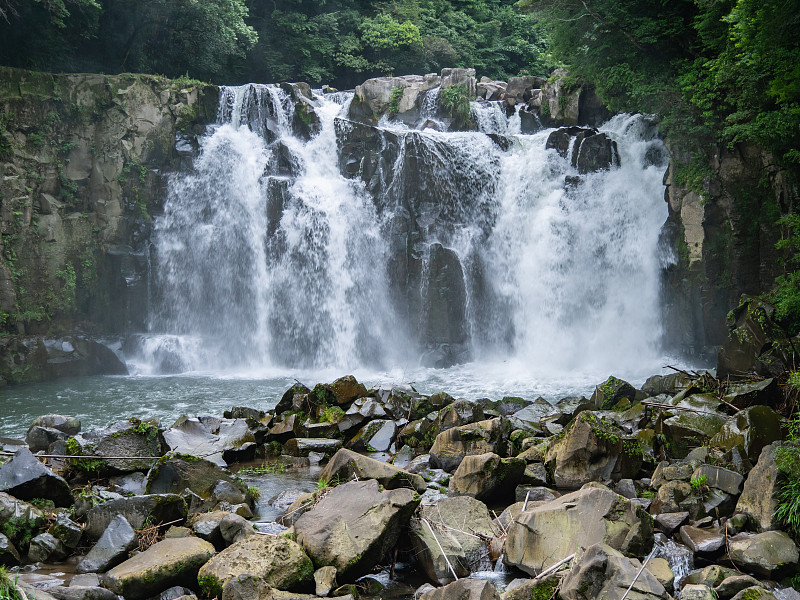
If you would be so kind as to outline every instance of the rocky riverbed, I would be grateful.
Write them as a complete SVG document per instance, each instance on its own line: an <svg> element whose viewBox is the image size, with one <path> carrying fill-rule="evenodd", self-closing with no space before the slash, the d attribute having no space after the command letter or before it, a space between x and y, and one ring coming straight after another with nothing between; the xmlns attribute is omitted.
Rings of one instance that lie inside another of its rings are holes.
<svg viewBox="0 0 800 600"><path fill-rule="evenodd" d="M428 600L451 598L625 598L665 598L798 598L790 584L798 572L798 546L774 514L781 482L774 458L779 448L798 451L785 441L785 420L775 410L782 396L774 379L754 378L725 388L709 374L680 372L650 378L639 390L614 376L598 385L591 397L567 397L557 402L509 397L498 400L456 399L443 392L425 396L408 387L368 389L351 376L310 388L298 383L287 390L272 412L236 407L219 416L182 417L168 427L132 418L87 432L70 416L46 415L32 423L24 441L4 440L0 482L0 562L15 571L28 599L95 600L193 597L306 599L331 596L377 596L396 568L423 576L429 582L417 591ZM257 480L313 468L318 483L297 490L290 484L273 498L261 498ZM513 581L503 586L469 576L498 568L511 572ZM76 576L56 578L37 575L37 568L55 563ZM269 506L269 519L253 517L256 504Z"/></svg>

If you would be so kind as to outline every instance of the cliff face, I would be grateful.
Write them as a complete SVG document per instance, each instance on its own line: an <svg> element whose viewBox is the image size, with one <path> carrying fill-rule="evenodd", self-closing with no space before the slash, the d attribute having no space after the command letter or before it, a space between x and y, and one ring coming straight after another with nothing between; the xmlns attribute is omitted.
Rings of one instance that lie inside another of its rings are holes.
<svg viewBox="0 0 800 600"><path fill-rule="evenodd" d="M176 134L193 132L215 116L218 92L215 86L143 75L56 75L0 68L0 231L3 240L0 255L0 326L5 332L23 335L80 331L109 333L142 326L145 306L146 243L164 182L161 175L179 160L175 142Z"/></svg>
<svg viewBox="0 0 800 600"><path fill-rule="evenodd" d="M732 149L715 147L708 163L700 165L691 162L678 145L668 142L671 157L670 166L665 176L665 198L669 206L669 217L664 229L664 242L676 252L677 264L664 273L665 323L668 346L701 354L720 344L727 338L726 314L737 305L742 294L758 294L770 289L782 271L781 254L774 248L781 234L777 219L789 211L797 196L797 190L769 153L752 145L739 145Z"/></svg>

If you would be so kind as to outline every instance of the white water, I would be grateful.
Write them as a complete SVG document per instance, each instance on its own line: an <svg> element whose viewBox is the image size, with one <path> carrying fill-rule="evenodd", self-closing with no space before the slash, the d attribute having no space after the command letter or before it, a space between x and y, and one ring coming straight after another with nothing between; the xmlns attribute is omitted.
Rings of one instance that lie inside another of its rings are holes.
<svg viewBox="0 0 800 600"><path fill-rule="evenodd" d="M340 175L334 121L349 99L342 94L316 101L321 130L309 142L294 136L291 128L292 102L277 86L223 88L218 124L201 141L201 151L192 172L172 178L163 216L155 222L156 280L162 295L154 308L150 331L131 362L140 374L166 370L263 378L296 375L323 381L351 371L369 382L409 382L466 396L524 393L551 395L589 390L612 373L639 383L666 364L659 346L658 278L663 259L657 252L658 233L667 213L661 181L666 164L645 165L646 150L659 145L640 117L618 116L603 128L619 145L621 167L582 176L576 186L564 186L565 177L579 175L567 161L544 147L549 131L519 136L519 114L508 119L496 103L473 107L482 131L514 136L511 148L504 152L482 133L413 132L394 124L400 145L425 158L424 174L408 173L404 152L399 152L375 201L360 181ZM395 241L389 229L410 189L418 205L417 221L424 237L412 249L422 260L421 297L425 298L430 244L437 242L457 252L465 273L467 346L474 361L441 371L420 366L416 330L423 315L397 313L386 266ZM428 95L432 115L437 94Z"/></svg>

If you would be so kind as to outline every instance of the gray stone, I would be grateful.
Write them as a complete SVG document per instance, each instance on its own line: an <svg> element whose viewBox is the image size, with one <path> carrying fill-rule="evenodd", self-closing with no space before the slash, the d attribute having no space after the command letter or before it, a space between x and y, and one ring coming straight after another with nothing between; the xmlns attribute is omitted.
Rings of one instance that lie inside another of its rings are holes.
<svg viewBox="0 0 800 600"><path fill-rule="evenodd" d="M522 477L526 466L524 461L518 458L510 458L502 459L492 452L484 454L465 456L450 479L449 490L452 495L465 495L473 497L479 500L485 500L505 494L508 499Z"/></svg>
<svg viewBox="0 0 800 600"><path fill-rule="evenodd" d="M242 503L247 496L247 487L228 472L208 460L181 455L177 455L158 461L150 470L147 477L147 494L178 494L187 489L205 500L213 501L216 488L222 490L230 504ZM235 498L230 497L232 492L236 492ZM217 501L227 501L223 498L216 498ZM226 484L220 489L222 481Z"/></svg>
<svg viewBox="0 0 800 600"><path fill-rule="evenodd" d="M705 484L712 488L716 488L734 496L738 496L741 492L742 485L744 481L744 477L738 473L721 467L705 464L698 467L692 474L692 479L698 479L705 478Z"/></svg>
<svg viewBox="0 0 800 600"><path fill-rule="evenodd" d="M37 498L52 500L56 506L67 507L73 505L73 498L68 484L63 478L55 474L35 457L28 449L23 447L16 451L10 461L0 466L0 492L5 492L21 500L31 500Z"/></svg>
<svg viewBox="0 0 800 600"><path fill-rule="evenodd" d="M243 517L236 514L226 514L219 522L219 530L222 538L228 545L236 543L246 538L256 534L255 530L252 524Z"/></svg>
<svg viewBox="0 0 800 600"><path fill-rule="evenodd" d="M500 417L452 428L438 434L430 451L430 460L431 466L452 472L457 468L464 456L493 452L501 456L505 454L503 447L510 429L510 424L506 418Z"/></svg>
<svg viewBox="0 0 800 600"><path fill-rule="evenodd" d="M702 584L687 584L682 589L678 596L678 600L717 600L714 591L709 586Z"/></svg>
<svg viewBox="0 0 800 600"><path fill-rule="evenodd" d="M763 533L753 534L743 533L729 539L729 555L734 564L741 568L760 576L773 577L797 567L799 557L798 548L792 540L784 531L768 531Z"/></svg>
<svg viewBox="0 0 800 600"><path fill-rule="evenodd" d="M77 547L80 541L83 531L82 527L73 521L64 513L58 513L56 521L50 528L48 532L58 539L67 549L73 549Z"/></svg>
<svg viewBox="0 0 800 600"><path fill-rule="evenodd" d="M680 511L682 512L662 513L655 515L654 520L656 527L665 534L670 535L680 527L688 522L690 516L688 511Z"/></svg>
<svg viewBox="0 0 800 600"><path fill-rule="evenodd" d="M42 562L58 562L67 556L67 549L60 540L48 533L43 533L34 537L30 542L28 553L28 560L33 563Z"/></svg>
<svg viewBox="0 0 800 600"><path fill-rule="evenodd" d="M255 434L246 419L224 419L206 420L199 418L182 416L163 434L165 442L171 451L179 453L197 456L202 456L207 460L221 467L227 466L229 461L225 458L242 460L238 453L244 448L251 448L256 442Z"/></svg>
<svg viewBox="0 0 800 600"><path fill-rule="evenodd" d="M342 440L319 438L293 438L284 443L284 451L291 456L302 457L307 456L314 451L328 456L332 455L342 447Z"/></svg>
<svg viewBox="0 0 800 600"><path fill-rule="evenodd" d="M579 490L520 513L509 528L505 546L506 563L533 575L538 573L571 554L578 547L587 547L601 542L627 553L645 554L652 547L653 541L652 521L649 515L630 501L604 487L591 484Z"/></svg>
<svg viewBox="0 0 800 600"><path fill-rule="evenodd" d="M420 600L500 600L500 597L495 586L488 580L460 579L440 588L426 591L420 596Z"/></svg>
<svg viewBox="0 0 800 600"><path fill-rule="evenodd" d="M19 500L3 492L0 492L0 523L15 522L26 525L23 527L15 528L13 532L7 529L9 542L15 546L23 546L28 542L23 537L38 533L45 524L46 521L43 513L32 505L21 500ZM24 551L25 547L21 547L16 549Z"/></svg>
<svg viewBox="0 0 800 600"><path fill-rule="evenodd" d="M124 495L142 495L146 494L146 475L140 471L122 475L109 478L109 482L111 490Z"/></svg>
<svg viewBox="0 0 800 600"><path fill-rule="evenodd" d="M713 589L719 599L725 600L734 596L741 591L751 587L765 587L763 583L751 576L742 574L728 577L723 580L719 585Z"/></svg>
<svg viewBox="0 0 800 600"><path fill-rule="evenodd" d="M88 573L84 574L78 574L74 576L70 579L69 586L87 587L96 587L100 586L100 579L98 575L94 573Z"/></svg>
<svg viewBox="0 0 800 600"><path fill-rule="evenodd" d="M320 597L325 597L329 595L332 590L338 586L336 579L337 571L335 567L331 566L326 566L318 569L314 572L315 590L316 595Z"/></svg>
<svg viewBox="0 0 800 600"><path fill-rule="evenodd" d="M103 503L90 509L87 514L85 532L92 539L98 539L117 515L123 515L133 529L141 529L149 519L154 524L170 522L186 518L188 508L186 503L181 497L173 494L154 494L156 495L137 496L129 498L121 498Z"/></svg>
<svg viewBox="0 0 800 600"><path fill-rule="evenodd" d="M330 481L350 481L354 476L360 479L375 479L387 489L395 489L401 487L410 487L420 493L424 492L427 486L423 478L419 475L405 471L387 463L366 457L347 449L340 449L331 459L319 476L320 480Z"/></svg>
<svg viewBox="0 0 800 600"><path fill-rule="evenodd" d="M687 525L680 527L680 536L682 541L694 552L698 554L712 554L721 550L725 544L726 537L724 531L718 527L703 529Z"/></svg>
<svg viewBox="0 0 800 600"><path fill-rule="evenodd" d="M110 590L97 586L74 586L70 585L69 587L58 587L52 588L48 591L51 595L59 600L118 600L118 596Z"/></svg>
<svg viewBox="0 0 800 600"><path fill-rule="evenodd" d="M314 570L312 562L299 545L283 536L253 535L240 540L213 557L199 570L198 578L204 597L219 597L228 582L240 575L252 575L260 578L268 585L278 589L291 590L301 588L311 583Z"/></svg>
<svg viewBox="0 0 800 600"><path fill-rule="evenodd" d="M376 480L345 483L334 488L318 501L311 509L300 516L294 524L296 539L318 566L335 566L340 576L346 580L365 573L380 560L395 544L402 528L406 524L420 501L411 490L402 489L380 491Z"/></svg>
<svg viewBox="0 0 800 600"><path fill-rule="evenodd" d="M68 453L72 455L86 457L91 460L95 470L102 474L113 474L147 470L154 464L154 459L140 458L151 456L156 458L164 454L157 424L143 422L136 419L118 421L107 427L96 429L73 436L75 444ZM107 456L132 458L108 460L100 458ZM72 460L73 464L80 468L82 461Z"/></svg>
<svg viewBox="0 0 800 600"><path fill-rule="evenodd" d="M48 414L36 418L31 425L31 428L36 427L40 427L57 430L69 436L77 435L81 429L81 422L77 419L73 417L65 416L54 414Z"/></svg>
<svg viewBox="0 0 800 600"><path fill-rule="evenodd" d="M137 545L137 539L135 531L121 513L113 518L96 543L76 567L77 573L86 573L103 572L125 560L129 551L134 549Z"/></svg>
<svg viewBox="0 0 800 600"><path fill-rule="evenodd" d="M775 595L763 587L752 587L741 591L734 596L732 600L777 600Z"/></svg>
<svg viewBox="0 0 800 600"><path fill-rule="evenodd" d="M14 565L20 563L20 556L16 548L9 538L0 532L0 565Z"/></svg>
<svg viewBox="0 0 800 600"><path fill-rule="evenodd" d="M747 515L753 522L757 531L761 532L780 528L780 521L774 516L779 501L778 494L778 470L774 457L776 445L767 445L762 450L757 463L750 471L744 484L742 493L738 500L735 512Z"/></svg>
<svg viewBox="0 0 800 600"><path fill-rule="evenodd" d="M376 419L369 422L361 428L357 434L347 443L347 448L356 451L384 452L388 450L394 440L397 433L397 427L393 421Z"/></svg>
<svg viewBox="0 0 800 600"><path fill-rule="evenodd" d="M191 586L196 581L198 570L209 561L216 551L210 543L194 537L163 540L108 571L103 580L105 586L113 592L131 600L137 600L155 595L173 586L180 585Z"/></svg>
<svg viewBox="0 0 800 600"><path fill-rule="evenodd" d="M275 598L274 589L265 581L260 577L249 574L242 574L234 577L227 581L222 588L221 600L271 600Z"/></svg>

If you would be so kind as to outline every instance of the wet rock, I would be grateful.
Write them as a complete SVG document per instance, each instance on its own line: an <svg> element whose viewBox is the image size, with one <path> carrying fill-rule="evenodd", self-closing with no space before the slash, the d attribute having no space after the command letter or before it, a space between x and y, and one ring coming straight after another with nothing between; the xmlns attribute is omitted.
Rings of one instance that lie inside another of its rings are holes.
<svg viewBox="0 0 800 600"><path fill-rule="evenodd" d="M688 511L683 511L679 512L669 512L656 514L654 518L654 523L658 529L667 535L670 535L680 527L688 522L690 516Z"/></svg>
<svg viewBox="0 0 800 600"><path fill-rule="evenodd" d="M354 97L349 108L349 117L355 120L376 121L382 115L389 111L395 89L401 89L402 93L396 107L395 117L410 124L416 122L419 117L419 105L424 93L440 85L442 80L437 74L428 74L424 76L412 75L401 77L381 77L369 79L355 88Z"/></svg>
<svg viewBox="0 0 800 600"><path fill-rule="evenodd" d="M452 428L485 420L485 416L483 408L478 404L474 402L466 400L457 400L446 406L440 410L435 422L439 432L442 432Z"/></svg>
<svg viewBox="0 0 800 600"><path fill-rule="evenodd" d="M293 437L306 437L307 432L298 414L284 415L281 420L275 422L269 432L269 439L283 443Z"/></svg>
<svg viewBox="0 0 800 600"><path fill-rule="evenodd" d="M489 580L460 579L449 584L443 587L424 592L420 597L420 600L500 600L500 597L494 585Z"/></svg>
<svg viewBox="0 0 800 600"><path fill-rule="evenodd" d="M221 549L224 545L222 535L220 529L220 521L231 513L224 511L215 511L207 513L201 513L191 520L191 528L197 536L213 544L217 549Z"/></svg>
<svg viewBox="0 0 800 600"><path fill-rule="evenodd" d="M348 404L359 398L368 396L368 392L365 386L357 381L354 376L348 375L335 380L329 387L333 393L336 404L340 406Z"/></svg>
<svg viewBox="0 0 800 600"><path fill-rule="evenodd" d="M185 501L179 496L172 494L157 494L112 500L91 508L87 513L85 532L92 539L98 539L117 515L123 515L133 529L141 529L149 519L152 524L165 523L185 519L188 509Z"/></svg>
<svg viewBox="0 0 800 600"><path fill-rule="evenodd" d="M280 536L253 535L235 543L212 558L198 572L198 582L205 597L219 597L228 582L241 575L250 575L258 577L271 587L286 590L291 590L299 588L310 583L314 570L311 560L297 543Z"/></svg>
<svg viewBox="0 0 800 600"><path fill-rule="evenodd" d="M679 600L717 600L713 591L709 586L702 584L687 584L682 589L678 597Z"/></svg>
<svg viewBox="0 0 800 600"><path fill-rule="evenodd" d="M220 535L226 544L234 544L246 538L256 534L254 527L247 519L239 515L229 513L220 520L219 525Z"/></svg>
<svg viewBox="0 0 800 600"><path fill-rule="evenodd" d="M653 532L651 517L637 505L602 486L591 484L579 490L521 513L510 526L505 546L506 563L517 567L530 574L537 574L573 552L576 547L586 547L598 543L604 543L623 552L642 555L649 551L653 543Z"/></svg>
<svg viewBox="0 0 800 600"><path fill-rule="evenodd" d="M688 482L679 480L666 482L659 487L650 508L651 514L674 513L687 511L691 516L697 516L701 510L702 502L702 498L695 495L692 487Z"/></svg>
<svg viewBox="0 0 800 600"><path fill-rule="evenodd" d="M75 586L71 585L68 587L54 587L49 590L48 593L58 600L118 600L118 596L110 590L97 586Z"/></svg>
<svg viewBox="0 0 800 600"><path fill-rule="evenodd" d="M347 448L359 452L369 451L370 452L383 452L387 451L393 442L397 432L397 427L393 421L376 419L371 421L362 427L359 431L347 444Z"/></svg>
<svg viewBox="0 0 800 600"><path fill-rule="evenodd" d="M501 456L505 455L504 448L504 441L510 431L510 424L506 418L501 417L453 428L438 434L430 451L431 466L453 472L465 456L493 452Z"/></svg>
<svg viewBox="0 0 800 600"><path fill-rule="evenodd" d="M739 574L736 570L718 565L710 565L704 568L692 571L684 579L684 584L701 584L713 588L720 584L725 578Z"/></svg>
<svg viewBox="0 0 800 600"><path fill-rule="evenodd" d="M777 402L781 402L782 394L776 378L768 378L760 381L740 383L731 383L726 389L724 400L740 409L742 409L756 405L775 406Z"/></svg>
<svg viewBox="0 0 800 600"><path fill-rule="evenodd" d="M729 539L729 557L740 568L760 576L769 577L774 577L789 570L796 568L800 556L797 546L787 534L781 531L768 531L763 533L753 534L743 533Z"/></svg>
<svg viewBox="0 0 800 600"><path fill-rule="evenodd" d="M42 427L57 430L69 436L77 435L81 429L81 422L77 418L53 414L48 414L36 418L31 425L31 427Z"/></svg>
<svg viewBox="0 0 800 600"><path fill-rule="evenodd" d="M0 534L0 565L17 565L20 561L20 557L19 553L14 545L8 537L1 533Z"/></svg>
<svg viewBox="0 0 800 600"><path fill-rule="evenodd" d="M124 495L144 495L146 492L146 475L140 472L132 473L109 478L110 489L118 493Z"/></svg>
<svg viewBox="0 0 800 600"><path fill-rule="evenodd" d="M734 596L741 591L751 587L765 587L763 583L751 576L743 574L726 577L719 585L713 589L718 599L725 600Z"/></svg>
<svg viewBox="0 0 800 600"><path fill-rule="evenodd" d="M774 459L774 453L777 445L768 445L763 448L756 465L749 473L743 487L742 493L738 500L735 512L747 515L752 521L757 532L761 532L780 528L780 521L774 516L779 501L778 494L778 469Z"/></svg>
<svg viewBox="0 0 800 600"><path fill-rule="evenodd" d="M635 476L639 469L642 461L642 452L637 440L629 436L614 423L589 411L583 411L565 431L563 437L547 449L546 464L552 473L556 486L560 488L575 488L592 481L618 480Z"/></svg>
<svg viewBox="0 0 800 600"><path fill-rule="evenodd" d="M184 455L170 455L159 460L148 473L146 489L149 494L160 494L181 493L187 488L204 500L214 504L221 501L236 504L244 502L247 497L247 487L233 476L210 461L192 456Z"/></svg>
<svg viewBox="0 0 800 600"><path fill-rule="evenodd" d="M105 586L113 592L131 600L137 600L155 595L173 586L179 585L192 586L196 579L198 571L215 553L214 547L209 543L198 538L191 537L176 539L165 539L108 571L103 580Z"/></svg>
<svg viewBox="0 0 800 600"><path fill-rule="evenodd" d="M780 416L773 410L766 406L752 406L738 412L734 417L726 422L720 430L708 443L713 447L717 447L728 451L741 447L742 453L752 461L757 461L764 446L781 440L781 433Z"/></svg>
<svg viewBox="0 0 800 600"><path fill-rule="evenodd" d="M369 458L347 449L340 449L332 458L320 474L320 479L327 481L349 481L355 476L359 479L375 479L387 489L394 489L402 487L410 487L420 493L425 491L427 485L421 476L407 472L393 465Z"/></svg>
<svg viewBox="0 0 800 600"><path fill-rule="evenodd" d="M73 498L67 482L61 477L55 474L35 457L28 449L23 447L18 449L10 461L0 466L0 491L5 492L21 500L31 500L35 498L41 498L51 500L58 506L67 507L73 505Z"/></svg>
<svg viewBox="0 0 800 600"><path fill-rule="evenodd" d="M540 422L541 419L558 413L558 409L543 399L539 397L536 401L509 416L509 420L513 429L520 429L524 431L539 432L543 431Z"/></svg>
<svg viewBox="0 0 800 600"><path fill-rule="evenodd" d="M609 600L621 600L633 581L640 567L640 562L626 557L612 547L601 543L588 546L562 581L560 595L565 600L593 600L597 598L605 598ZM665 598L666 592L663 585L645 568L633 584L632 590L640 600L653 600Z"/></svg>
<svg viewBox="0 0 800 600"><path fill-rule="evenodd" d="M76 567L77 573L101 573L124 561L129 551L133 550L138 545L136 533L123 515L116 515L109 524L96 543Z"/></svg>
<svg viewBox="0 0 800 600"><path fill-rule="evenodd" d="M172 452L196 456L201 456L219 466L224 467L230 462L252 459L255 451L256 439L255 433L246 419L219 419L207 420L200 418L182 416L163 434L165 442Z"/></svg>
<svg viewBox="0 0 800 600"><path fill-rule="evenodd" d="M83 531L82 527L73 521L64 513L59 513L56 518L56 522L51 526L48 532L60 541L67 549L73 549L77 547L80 541Z"/></svg>
<svg viewBox="0 0 800 600"><path fill-rule="evenodd" d="M365 573L380 560L395 544L402 529L419 503L418 497L411 490L403 489L380 491L376 479L348 483L336 487L318 501L316 505L298 519L294 524L296 539L318 566L335 566L340 576L346 580Z"/></svg>
<svg viewBox="0 0 800 600"><path fill-rule="evenodd" d="M318 597L327 597L333 589L337 587L336 579L337 571L335 567L331 566L325 566L316 570L314 574L315 588L315 592Z"/></svg>
<svg viewBox="0 0 800 600"><path fill-rule="evenodd" d="M562 496L559 492L543 486L518 486L515 493L516 502L522 502L527 501L532 502L543 501L548 502Z"/></svg>
<svg viewBox="0 0 800 600"><path fill-rule="evenodd" d="M597 409L602 410L610 410L618 406L622 402L626 402L630 403L634 402L636 395L636 389L629 383L611 375L605 382L596 387L590 399ZM593 137L593 133L586 137Z"/></svg>
<svg viewBox="0 0 800 600"><path fill-rule="evenodd" d="M387 413L378 401L373 398L361 398L354 401L347 410L342 418L337 425L338 430L342 433L350 432L359 427L369 419L382 419L386 417Z"/></svg>
<svg viewBox="0 0 800 600"><path fill-rule="evenodd" d="M28 553L28 560L33 563L44 562L56 562L60 561L66 557L68 553L67 549L60 540L48 533L43 533L34 537L30 542Z"/></svg>
<svg viewBox="0 0 800 600"><path fill-rule="evenodd" d="M231 578L223 587L221 596L222 600L279 600L275 590L260 577L248 574L244 574Z"/></svg>
<svg viewBox="0 0 800 600"><path fill-rule="evenodd" d="M655 375L648 378L642 387L642 391L651 397L665 394L672 396L683 390L690 385L692 381L691 377L684 373L679 372L663 375Z"/></svg>
<svg viewBox="0 0 800 600"><path fill-rule="evenodd" d="M157 425L133 419L117 421L110 426L75 435L67 444L68 454L81 458L71 459L72 466L84 470L91 470L103 474L112 474L148 470L155 460L144 458L134 458L107 460L97 457L160 457L163 453L161 439Z"/></svg>
<svg viewBox="0 0 800 600"><path fill-rule="evenodd" d="M427 294L424 300L422 331L421 335L423 342L430 348L441 344L456 345L465 343L468 337L466 315L466 293L463 269L458 254L453 250L435 242L430 247L427 274ZM445 364L439 363L429 365L439 368L448 367L455 363Z"/></svg>
<svg viewBox="0 0 800 600"><path fill-rule="evenodd" d="M64 440L79 433L81 426L80 422L77 418L53 414L37 417L31 425L26 434L26 442L32 452L44 451L48 450L51 444L58 440Z"/></svg>
<svg viewBox="0 0 800 600"><path fill-rule="evenodd" d="M486 505L470 497L463 496L444 499L433 505L422 505L417 513L410 521L411 538L414 546L416 558L429 580L437 585L443 585L453 580L448 561L459 577L466 577L472 572L480 569L481 564L489 564L489 550L483 539L492 538L496 533Z"/></svg>
<svg viewBox="0 0 800 600"><path fill-rule="evenodd" d="M498 455L491 453L466 456L461 462L449 482L449 490L451 494L470 496L480 500L495 498L503 492L509 498L523 474L525 469L525 462L518 458L501 459Z"/></svg>
<svg viewBox="0 0 800 600"><path fill-rule="evenodd" d="M648 561L645 567L667 591L672 594L675 576L666 559L657 557Z"/></svg>
<svg viewBox="0 0 800 600"><path fill-rule="evenodd" d="M680 537L684 544L697 554L712 554L721 550L725 544L725 531L718 527L703 529L687 525L680 528Z"/></svg>

